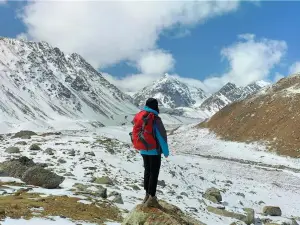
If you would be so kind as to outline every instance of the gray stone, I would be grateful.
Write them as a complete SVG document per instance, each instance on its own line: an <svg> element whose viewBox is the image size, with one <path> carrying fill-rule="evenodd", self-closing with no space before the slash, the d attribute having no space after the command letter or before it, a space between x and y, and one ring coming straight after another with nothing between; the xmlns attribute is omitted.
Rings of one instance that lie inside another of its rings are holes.
<svg viewBox="0 0 300 225"><path fill-rule="evenodd" d="M113 185L113 181L107 176L103 176L103 177L94 178L94 181L92 182L99 184Z"/></svg>
<svg viewBox="0 0 300 225"><path fill-rule="evenodd" d="M157 184L163 188L166 187L166 184L164 180L159 180Z"/></svg>
<svg viewBox="0 0 300 225"><path fill-rule="evenodd" d="M69 151L69 156L75 156L76 154L75 150L73 149Z"/></svg>
<svg viewBox="0 0 300 225"><path fill-rule="evenodd" d="M280 216L282 215L282 211L281 211L280 207L274 206L265 206L263 209L263 214L267 216L267 215L272 216Z"/></svg>
<svg viewBox="0 0 300 225"><path fill-rule="evenodd" d="M18 132L11 138L22 138L27 137L25 138L30 137L38 134L34 133L36 132L25 130Z"/></svg>
<svg viewBox="0 0 300 225"><path fill-rule="evenodd" d="M244 208L244 210L245 214L241 214L225 210L226 209L219 209L211 206L207 206L207 210L210 212L221 216L233 218L238 220L242 221L248 225L254 224L255 222L254 214L254 210L249 208Z"/></svg>
<svg viewBox="0 0 300 225"><path fill-rule="evenodd" d="M58 159L58 162L62 164L66 163L66 159L65 161L63 158L59 158L61 159Z"/></svg>
<svg viewBox="0 0 300 225"><path fill-rule="evenodd" d="M8 153L12 154L16 153L20 153L20 149L17 147L9 147L7 148L6 148L5 152Z"/></svg>
<svg viewBox="0 0 300 225"><path fill-rule="evenodd" d="M32 144L29 149L31 150L35 150L36 151L41 150L40 146L37 144Z"/></svg>
<svg viewBox="0 0 300 225"><path fill-rule="evenodd" d="M220 192L221 191L215 188L210 188L208 189L207 189L203 195L203 198L207 199L215 203L218 203L222 201L222 197Z"/></svg>
<svg viewBox="0 0 300 225"><path fill-rule="evenodd" d="M120 204L124 204L121 194L120 194L116 196L115 197L112 201L115 203Z"/></svg>
<svg viewBox="0 0 300 225"><path fill-rule="evenodd" d="M43 152L46 154L50 155L54 155L54 150L52 148L48 148Z"/></svg>
<svg viewBox="0 0 300 225"><path fill-rule="evenodd" d="M24 182L28 184L38 186L49 189L58 188L60 184L64 181L65 178L54 173L50 171L38 166L34 166L26 170L21 179Z"/></svg>
<svg viewBox="0 0 300 225"><path fill-rule="evenodd" d="M27 142L23 141L19 141L19 142L14 143L17 145L27 145Z"/></svg>

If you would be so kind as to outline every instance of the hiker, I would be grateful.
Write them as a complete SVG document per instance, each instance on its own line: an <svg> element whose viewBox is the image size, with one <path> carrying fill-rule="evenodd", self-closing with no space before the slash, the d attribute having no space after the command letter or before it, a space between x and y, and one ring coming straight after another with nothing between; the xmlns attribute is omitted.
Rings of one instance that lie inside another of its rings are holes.
<svg viewBox="0 0 300 225"><path fill-rule="evenodd" d="M161 208L157 200L156 193L157 186L159 173L161 164L161 153L167 158L169 154L166 131L161 119L158 115L159 114L158 101L153 98L149 98L146 102L146 104L143 110L136 114L133 120L133 130L131 134L131 138L135 149L140 152L143 158L144 166L144 188L146 192L146 195L143 201L145 207L152 207Z"/></svg>

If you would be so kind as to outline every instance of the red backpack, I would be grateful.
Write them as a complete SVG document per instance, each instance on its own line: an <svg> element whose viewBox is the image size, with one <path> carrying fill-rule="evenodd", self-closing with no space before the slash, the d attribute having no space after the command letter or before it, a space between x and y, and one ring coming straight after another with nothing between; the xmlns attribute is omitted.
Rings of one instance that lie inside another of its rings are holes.
<svg viewBox="0 0 300 225"><path fill-rule="evenodd" d="M134 116L133 122L134 124L132 134L131 132L132 141L134 148L138 150L150 150L155 149L157 148L157 144L155 136L153 126L154 128L155 114L147 112L148 111L142 111L138 113Z"/></svg>

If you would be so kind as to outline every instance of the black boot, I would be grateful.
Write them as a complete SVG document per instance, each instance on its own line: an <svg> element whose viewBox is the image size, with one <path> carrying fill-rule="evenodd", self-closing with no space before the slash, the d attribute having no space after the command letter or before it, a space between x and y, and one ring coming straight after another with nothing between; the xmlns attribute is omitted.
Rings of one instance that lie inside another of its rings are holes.
<svg viewBox="0 0 300 225"><path fill-rule="evenodd" d="M146 203L146 202L148 199L150 195L149 195L147 192L143 201L143 204Z"/></svg>

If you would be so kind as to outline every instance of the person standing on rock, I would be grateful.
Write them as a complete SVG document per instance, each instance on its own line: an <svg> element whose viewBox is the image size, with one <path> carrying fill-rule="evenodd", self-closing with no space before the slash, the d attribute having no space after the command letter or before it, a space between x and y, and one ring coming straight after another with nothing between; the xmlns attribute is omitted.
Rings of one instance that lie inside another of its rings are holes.
<svg viewBox="0 0 300 225"><path fill-rule="evenodd" d="M140 112L136 114L133 120L133 129L131 133L130 132L132 142L135 149L140 152L143 158L144 166L144 188L146 192L146 195L143 201L145 207L152 207L161 208L157 200L156 194L158 179L161 163L161 153L167 158L169 156L169 152L167 140L167 135L166 130L161 119L158 115L159 114L158 101L153 98L149 98L146 102L145 107Z"/></svg>

